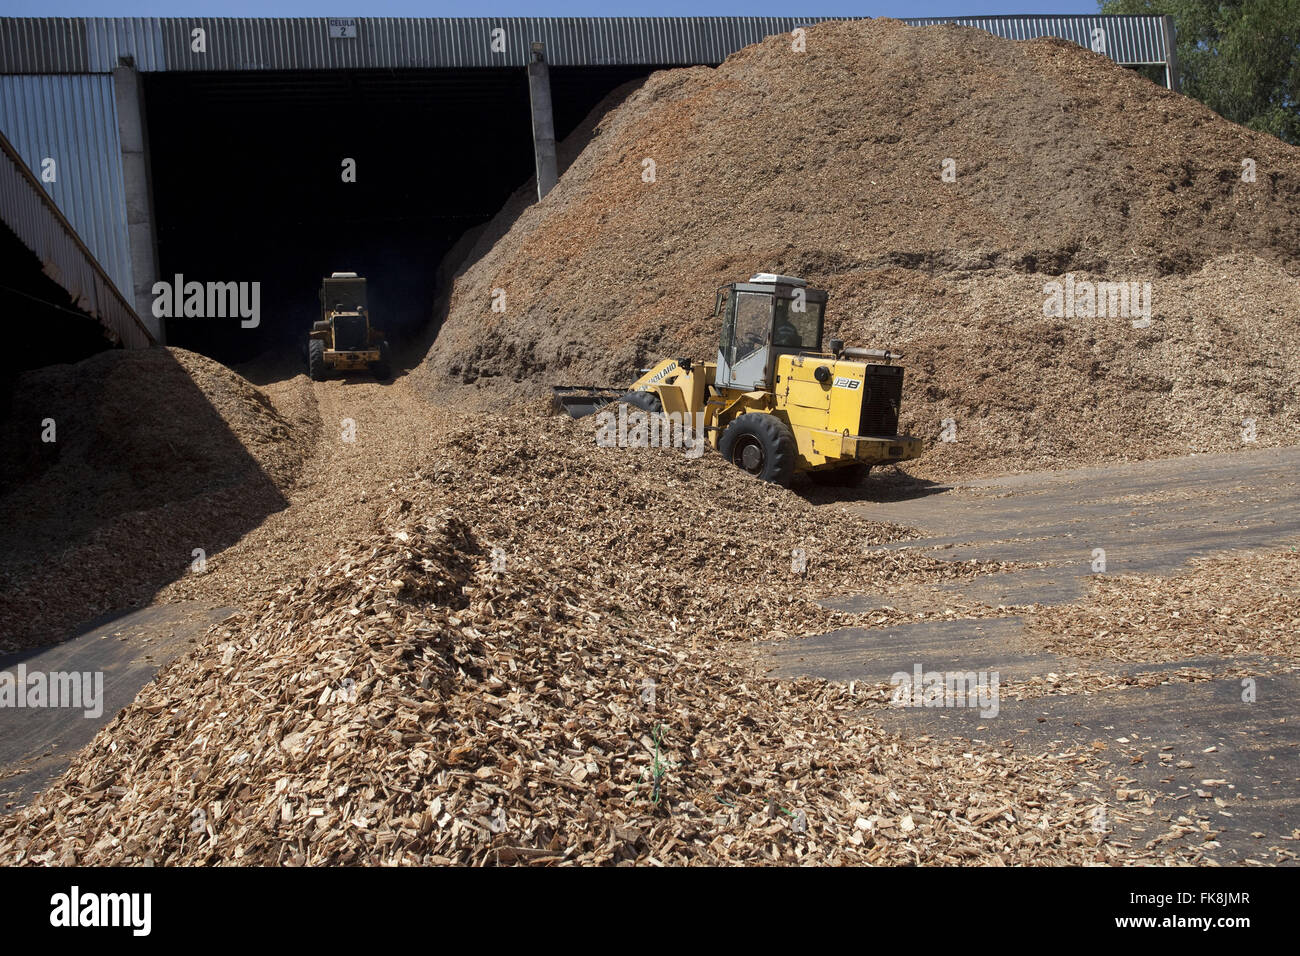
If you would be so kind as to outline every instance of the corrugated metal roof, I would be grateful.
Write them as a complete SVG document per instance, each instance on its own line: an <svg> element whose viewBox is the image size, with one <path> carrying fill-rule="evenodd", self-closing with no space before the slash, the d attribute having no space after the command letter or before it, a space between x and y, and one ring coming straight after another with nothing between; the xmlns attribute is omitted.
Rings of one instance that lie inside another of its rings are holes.
<svg viewBox="0 0 1300 956"><path fill-rule="evenodd" d="M119 288L132 289L132 272L116 108L111 74L53 75L0 76L0 130L30 169L41 172L44 159L54 159L55 182L40 183Z"/></svg>
<svg viewBox="0 0 1300 956"><path fill-rule="evenodd" d="M1162 20L1160 16L1022 16L923 18L906 21L916 25L947 23L974 27L1008 39L1023 40L1046 36L1055 36L1107 55L1119 62L1129 65L1148 64L1164 64L1166 48ZM1099 49L1095 31L1101 32Z"/></svg>
<svg viewBox="0 0 1300 956"><path fill-rule="evenodd" d="M154 339L71 225L63 216L12 145L0 135L0 217L15 234L40 260L44 272L70 294L78 308L99 319L112 339L127 347L145 347L154 344Z"/></svg>
<svg viewBox="0 0 1300 956"><path fill-rule="evenodd" d="M72 18L0 18L0 73L83 73L91 71L86 54L85 20Z"/></svg>
<svg viewBox="0 0 1300 956"><path fill-rule="evenodd" d="M524 66L533 40L545 43L548 61L557 66L716 64L738 50L771 35L836 18L760 17L530 18L356 18L356 37L331 38L327 18L0 18L0 73L72 73L109 71L128 55L142 71L465 67ZM1091 48L1093 29L1105 30L1107 55L1123 64L1164 63L1166 41L1160 16L1096 16L1025 16L909 19L909 24L955 23L979 28L1013 40L1055 35ZM191 37L193 29L205 30L206 53L194 52ZM505 51L491 49L494 30L504 31Z"/></svg>
<svg viewBox="0 0 1300 956"><path fill-rule="evenodd" d="M85 20L86 27L87 61L91 72L110 72L120 64L123 58L130 57L142 70L157 71L165 69L161 24L158 18L90 18Z"/></svg>

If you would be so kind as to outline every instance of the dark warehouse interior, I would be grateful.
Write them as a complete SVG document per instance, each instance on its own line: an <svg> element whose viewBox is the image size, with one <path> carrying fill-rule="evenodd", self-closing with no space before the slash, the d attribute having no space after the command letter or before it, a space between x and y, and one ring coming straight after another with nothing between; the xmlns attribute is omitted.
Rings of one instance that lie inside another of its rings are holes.
<svg viewBox="0 0 1300 956"><path fill-rule="evenodd" d="M166 281L260 282L260 314L257 328L243 328L238 318L173 318L166 321L166 342L234 364L271 352L305 350L306 332L319 313L320 280L333 271L353 271L367 278L372 321L397 345L414 337L431 316L436 266L460 235L495 216L512 192L534 175L528 80L522 69L149 73L145 86L160 277ZM551 68L551 84L557 140L565 138L614 87L653 71L654 67ZM356 182L343 181L343 160L355 160Z"/></svg>

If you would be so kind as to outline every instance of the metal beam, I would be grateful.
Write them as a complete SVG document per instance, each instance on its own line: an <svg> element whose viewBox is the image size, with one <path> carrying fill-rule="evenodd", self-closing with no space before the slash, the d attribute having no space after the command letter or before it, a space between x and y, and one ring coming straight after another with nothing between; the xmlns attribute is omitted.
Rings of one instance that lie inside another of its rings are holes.
<svg viewBox="0 0 1300 956"><path fill-rule="evenodd" d="M1180 80L1176 50L1176 35L1174 22L1172 17L1165 14L1162 18L1162 27L1165 38L1166 58L1166 82L1167 88L1175 92L1180 92Z"/></svg>
<svg viewBox="0 0 1300 956"><path fill-rule="evenodd" d="M535 158L536 181L539 202L554 187L558 178L556 146L549 75L543 43L535 42L531 46L531 59L527 67Z"/></svg>
<svg viewBox="0 0 1300 956"><path fill-rule="evenodd" d="M158 276L156 234L148 153L148 140L144 101L139 75L133 65L123 64L113 71L114 96L117 116L120 148L133 288L131 293L136 312L146 324L157 341L164 342L163 324L152 313L152 290Z"/></svg>

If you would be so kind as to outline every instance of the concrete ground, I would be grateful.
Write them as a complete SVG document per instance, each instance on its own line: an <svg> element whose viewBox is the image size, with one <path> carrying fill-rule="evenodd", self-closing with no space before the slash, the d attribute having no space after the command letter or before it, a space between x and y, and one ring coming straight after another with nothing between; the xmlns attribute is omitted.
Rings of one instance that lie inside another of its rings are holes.
<svg viewBox="0 0 1300 956"><path fill-rule="evenodd" d="M1153 665L1070 658L1037 646L1023 628L1023 605L1075 602L1086 593L1097 547L1106 550L1106 573L1175 574L1194 558L1239 549L1300 542L1300 449L1284 449L1046 472L984 480L915 495L891 491L888 502L869 500L879 487L868 484L856 506L873 518L921 529L925 537L894 543L943 560L997 559L1036 566L942 583L902 595L845 595L827 604L858 612L884 606L931 610L948 602L985 605L990 616L919 621L895 626L844 629L815 638L782 642L763 649L771 672L880 686L898 671L997 671L1003 684L1044 679L1048 675L1099 671L1120 679L1195 666L1220 677L1136 686L1117 679L1097 690L1029 696L1002 693L994 718L969 708L902 708L864 703L863 714L886 729L1043 753L1087 747L1110 764L1104 781L1080 774L1077 788L1107 810L1109 839L1138 843L1167 838L1173 821L1177 839L1204 842L1220 862L1275 862L1293 857L1300 826L1300 734L1295 707L1300 681L1291 663L1263 658L1201 658ZM0 814L27 803L168 662L187 649L231 609L184 601L154 606L88 627L72 640L39 652L0 658L0 671L104 671L104 711L95 719L67 709L0 709ZM1242 675L1254 682L1255 700L1243 701Z"/></svg>
<svg viewBox="0 0 1300 956"><path fill-rule="evenodd" d="M1100 690L1016 699L1002 693L996 716L981 717L979 709L872 706L871 719L903 732L1048 751L1074 746L1090 747L1110 762L1109 792L1095 794L1100 804L1117 808L1113 839L1147 842L1170 829L1159 817L1190 820L1182 839L1207 841L1220 862L1275 862L1295 854L1300 833L1300 677L1290 662L1254 657L1197 658L1169 663L1139 664L1067 658L1035 646L1017 613L1000 616L923 621L896 626L842 629L820 637L771 645L766 651L773 674L879 685L919 664L925 671L998 672L1001 683L1086 671L1113 676ZM926 536L891 546L918 549L944 561L995 560L1044 566L942 583L933 589L899 596L847 595L825 603L859 613L889 605L904 612L939 608L956 597L993 608L1071 603L1086 595L1098 548L1105 551L1105 573L1176 574L1192 559L1238 549L1291 545L1300 540L1300 449L1273 449L1019 475L979 481L910 498L855 504L873 518L920 528ZM1117 686L1134 677L1183 668L1234 674L1224 679Z"/></svg>
<svg viewBox="0 0 1300 956"><path fill-rule="evenodd" d="M64 643L38 650L0 656L0 671L18 674L20 665L26 675L62 673L103 674L102 697L89 714L85 706L33 708L0 707L0 813L7 813L27 803L50 781L63 772L77 752L94 738L161 668L191 647L211 626L229 616L233 608L210 608L191 601L153 606L89 624L80 633Z"/></svg>

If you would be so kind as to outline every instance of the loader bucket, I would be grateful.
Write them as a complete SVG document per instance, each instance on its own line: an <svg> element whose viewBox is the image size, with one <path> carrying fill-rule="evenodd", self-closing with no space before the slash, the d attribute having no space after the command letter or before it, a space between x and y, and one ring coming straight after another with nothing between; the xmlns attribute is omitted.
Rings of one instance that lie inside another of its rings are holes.
<svg viewBox="0 0 1300 956"><path fill-rule="evenodd" d="M558 411L562 411L574 418L581 418L593 414L625 394L622 390L584 386L553 386L553 393Z"/></svg>

